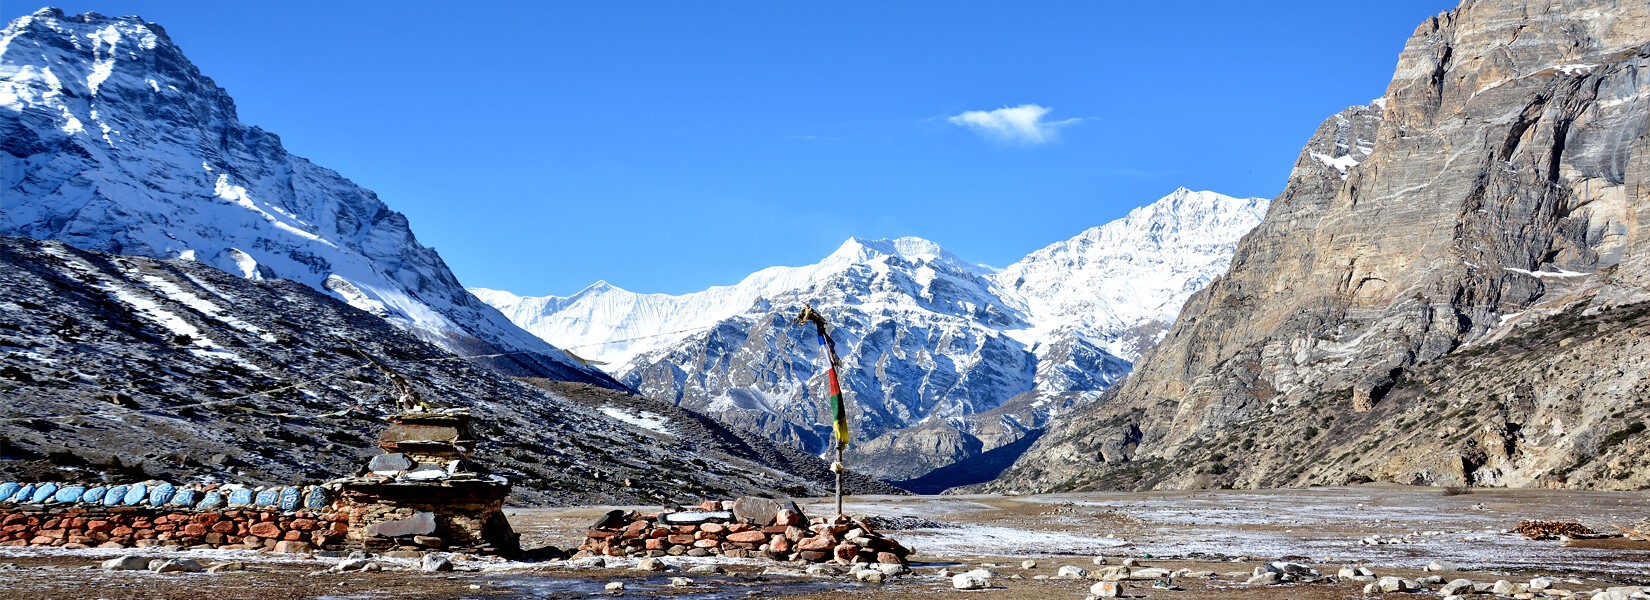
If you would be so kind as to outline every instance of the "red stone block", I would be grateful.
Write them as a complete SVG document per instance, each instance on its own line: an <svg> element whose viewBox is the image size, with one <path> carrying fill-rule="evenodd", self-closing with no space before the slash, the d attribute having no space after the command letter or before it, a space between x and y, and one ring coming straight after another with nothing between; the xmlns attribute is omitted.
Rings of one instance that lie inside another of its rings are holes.
<svg viewBox="0 0 1650 600"><path fill-rule="evenodd" d="M8 526L21 523L25 523L29 519L26 515L19 513L12 513L0 520L0 526Z"/></svg>
<svg viewBox="0 0 1650 600"><path fill-rule="evenodd" d="M847 542L843 542L835 547L833 554L835 559L842 562L852 562L859 553L860 549L857 545Z"/></svg>
<svg viewBox="0 0 1650 600"><path fill-rule="evenodd" d="M693 543L696 538L692 535L683 535L680 534L676 535L671 535L667 538L670 543L680 545L689 545Z"/></svg>
<svg viewBox="0 0 1650 600"><path fill-rule="evenodd" d="M210 526L215 524L222 520L223 516L221 513L207 512L195 514L190 520L194 523Z"/></svg>
<svg viewBox="0 0 1650 600"><path fill-rule="evenodd" d="M694 547L705 548L714 548L720 546L720 541L715 539L701 539L696 541L692 544Z"/></svg>
<svg viewBox="0 0 1650 600"><path fill-rule="evenodd" d="M594 539L605 539L613 537L618 534L614 532L605 531L603 530L591 529L587 531L587 538Z"/></svg>
<svg viewBox="0 0 1650 600"><path fill-rule="evenodd" d="M49 518L43 522L41 526L44 529L57 529L61 527L61 520L56 518Z"/></svg>
<svg viewBox="0 0 1650 600"><path fill-rule="evenodd" d="M134 521L129 525L133 529L148 529L154 527L153 523L146 519L139 519Z"/></svg>
<svg viewBox="0 0 1650 600"><path fill-rule="evenodd" d="M160 532L171 532L177 530L177 525L170 523L166 523L164 524L156 525L154 528L155 531Z"/></svg>
<svg viewBox="0 0 1650 600"><path fill-rule="evenodd" d="M768 540L768 534L761 531L742 531L729 534L726 538L729 542L740 543L754 543L759 544Z"/></svg>
<svg viewBox="0 0 1650 600"><path fill-rule="evenodd" d="M665 538L671 534L671 530L667 528L656 528L649 530L646 534L648 538Z"/></svg>
<svg viewBox="0 0 1650 600"><path fill-rule="evenodd" d="M889 552L880 552L876 554L876 559L878 563L887 564L900 564L904 562L899 555Z"/></svg>
<svg viewBox="0 0 1650 600"><path fill-rule="evenodd" d="M704 511L717 511L721 509L721 503L718 501L704 501L699 508Z"/></svg>
<svg viewBox="0 0 1650 600"><path fill-rule="evenodd" d="M27 523L18 523L17 524L6 526L0 529L9 533L13 533L32 529Z"/></svg>
<svg viewBox="0 0 1650 600"><path fill-rule="evenodd" d="M248 532L252 535L265 538L277 538L281 536L281 528L274 523L270 522L259 522L248 527Z"/></svg>
<svg viewBox="0 0 1650 600"><path fill-rule="evenodd" d="M669 544L665 539L657 538L652 538L647 540L646 539L645 547L649 550L663 550L667 548Z"/></svg>
<svg viewBox="0 0 1650 600"><path fill-rule="evenodd" d="M195 537L202 537L211 531L207 525L196 523L191 523L183 526L182 531L186 536Z"/></svg>
<svg viewBox="0 0 1650 600"><path fill-rule="evenodd" d="M775 535L768 541L770 551L779 553L788 552L791 546L791 541L781 535Z"/></svg>
<svg viewBox="0 0 1650 600"><path fill-rule="evenodd" d="M696 533L699 529L697 525L679 525L674 528L677 533L688 534Z"/></svg>
<svg viewBox="0 0 1650 600"><path fill-rule="evenodd" d="M837 543L835 539L825 536L816 536L801 540L796 546L798 550L803 551L820 551L818 552L830 551Z"/></svg>
<svg viewBox="0 0 1650 600"><path fill-rule="evenodd" d="M57 540L53 538L44 536L35 536L28 541L28 545L34 545L39 546L46 545L50 545Z"/></svg>
<svg viewBox="0 0 1650 600"><path fill-rule="evenodd" d="M238 528L236 523L229 521L223 521L212 525L210 529L215 532L228 534L236 532Z"/></svg>
<svg viewBox="0 0 1650 600"><path fill-rule="evenodd" d="M303 540L307 537L305 532L294 530L288 530L279 538L285 541L297 542Z"/></svg>
<svg viewBox="0 0 1650 600"><path fill-rule="evenodd" d="M119 526L110 530L111 535L116 538L128 537L132 535L134 531L131 527Z"/></svg>
<svg viewBox="0 0 1650 600"><path fill-rule="evenodd" d="M289 524L289 528L300 531L313 531L319 529L319 524L315 521L311 519L295 519Z"/></svg>
<svg viewBox="0 0 1650 600"><path fill-rule="evenodd" d="M775 525L784 526L788 526L801 525L803 520L801 515L795 511L787 509L782 509L777 513Z"/></svg>

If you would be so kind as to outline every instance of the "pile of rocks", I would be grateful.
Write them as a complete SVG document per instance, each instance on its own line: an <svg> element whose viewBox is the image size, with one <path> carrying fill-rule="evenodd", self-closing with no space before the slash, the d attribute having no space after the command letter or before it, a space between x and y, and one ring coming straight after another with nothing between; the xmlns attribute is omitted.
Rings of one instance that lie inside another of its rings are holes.
<svg viewBox="0 0 1650 600"><path fill-rule="evenodd" d="M1538 521L1521 521L1512 531L1533 540L1547 540L1568 537L1575 538L1580 537L1597 536L1596 532L1576 522Z"/></svg>
<svg viewBox="0 0 1650 600"><path fill-rule="evenodd" d="M265 510L230 510L195 512L140 507L30 506L0 512L0 546L50 546L68 548L108 548L176 546L198 549L238 549L310 552L318 548L336 548L341 546L348 530L347 516L331 513L314 513L304 510L287 513Z"/></svg>
<svg viewBox="0 0 1650 600"><path fill-rule="evenodd" d="M696 510L665 511L657 513L612 511L591 526L577 556L633 556L658 557L667 555L748 557L813 563L834 562L841 564L868 563L907 565L911 551L893 539L882 536L862 520L844 516L808 519L794 502L747 497L732 501L707 501Z"/></svg>

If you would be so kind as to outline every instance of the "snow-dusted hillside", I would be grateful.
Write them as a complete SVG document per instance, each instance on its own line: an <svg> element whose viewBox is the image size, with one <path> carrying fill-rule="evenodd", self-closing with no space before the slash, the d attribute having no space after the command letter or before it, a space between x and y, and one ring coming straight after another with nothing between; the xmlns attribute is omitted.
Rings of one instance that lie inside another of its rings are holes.
<svg viewBox="0 0 1650 600"><path fill-rule="evenodd" d="M904 478L1017 439L1063 403L1035 401L1035 396L1100 391L1127 373L1132 359L1159 339L1185 299L1226 269L1238 238L1259 223L1268 202L1181 189L1124 217L1038 251L1000 271L969 263L929 241L913 238L870 241L852 239L814 266L765 268L737 284L679 296L635 294L601 282L570 297L522 298L506 292L473 290L529 331L607 365L622 381L642 391L816 452L828 437L816 375L820 367L819 351L810 330L791 324L803 302L810 302L832 321L843 363L855 434L861 442L936 421L953 433L917 444L934 456L880 466L879 475ZM976 435L981 425L968 417L993 410L1030 391L1033 398L990 425L1007 429L983 442ZM894 444L885 438L872 447Z"/></svg>
<svg viewBox="0 0 1650 600"><path fill-rule="evenodd" d="M570 361L562 352L527 333L464 290L439 256L414 238L405 217L337 173L287 153L275 135L239 122L232 98L191 64L160 27L135 17L67 16L53 8L14 20L0 34L0 185L5 194L0 233L63 241L78 247L115 253L196 260L251 279L283 278L298 281L380 316L454 352L465 355L506 354L490 361L513 372L612 385L611 378Z"/></svg>

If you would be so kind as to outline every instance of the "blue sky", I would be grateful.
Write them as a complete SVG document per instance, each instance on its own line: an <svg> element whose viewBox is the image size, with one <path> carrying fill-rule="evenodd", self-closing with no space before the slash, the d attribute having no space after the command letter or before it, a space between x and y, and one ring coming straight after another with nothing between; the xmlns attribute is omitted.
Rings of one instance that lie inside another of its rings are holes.
<svg viewBox="0 0 1650 600"><path fill-rule="evenodd" d="M408 216L421 242L436 247L464 283L530 295L568 295L599 279L639 292L681 293L735 282L760 267L814 263L849 237L925 236L969 260L999 267L1182 187L1268 198L1278 194L1302 145L1324 117L1382 95L1405 40L1420 22L1456 3L1427 0L1376 2L714 2L128 2L56 3L69 13L137 14L162 25L195 63L235 97L242 120L280 135L289 150L350 177ZM7 20L40 7L15 0L2 8Z"/></svg>

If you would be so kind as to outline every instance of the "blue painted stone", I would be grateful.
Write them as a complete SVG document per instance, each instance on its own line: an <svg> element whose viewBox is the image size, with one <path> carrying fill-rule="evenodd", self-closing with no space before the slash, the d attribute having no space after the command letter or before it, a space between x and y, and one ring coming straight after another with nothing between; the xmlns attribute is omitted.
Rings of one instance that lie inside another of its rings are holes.
<svg viewBox="0 0 1650 600"><path fill-rule="evenodd" d="M8 501L21 488L21 484L14 482L6 482L0 485L0 502Z"/></svg>
<svg viewBox="0 0 1650 600"><path fill-rule="evenodd" d="M197 490L190 488L178 489L167 504L171 506L190 507L196 503L199 494Z"/></svg>
<svg viewBox="0 0 1650 600"><path fill-rule="evenodd" d="M310 489L304 506L308 509L313 510L322 510L326 509L330 502L326 488L316 486Z"/></svg>
<svg viewBox="0 0 1650 600"><path fill-rule="evenodd" d="M148 504L152 506L163 506L170 500L176 491L176 487L170 483L164 483L151 489L148 496Z"/></svg>
<svg viewBox="0 0 1650 600"><path fill-rule="evenodd" d="M30 497L29 502L35 504L40 504L45 502L53 497L57 491L59 487L56 483L48 483L37 486L32 496Z"/></svg>
<svg viewBox="0 0 1650 600"><path fill-rule="evenodd" d="M128 490L130 486L124 485L117 485L107 491L103 499L104 506L116 506L120 504Z"/></svg>
<svg viewBox="0 0 1650 600"><path fill-rule="evenodd" d="M259 507L273 507L277 505L279 494L279 490L274 488L264 490L258 493L254 504Z"/></svg>
<svg viewBox="0 0 1650 600"><path fill-rule="evenodd" d="M228 498L228 505L232 507L244 506L252 503L253 499L253 493L250 489L242 488L231 492Z"/></svg>
<svg viewBox="0 0 1650 600"><path fill-rule="evenodd" d="M147 484L140 483L138 484L132 484L128 489L120 503L122 506L136 506L142 503L147 499L149 488Z"/></svg>
<svg viewBox="0 0 1650 600"><path fill-rule="evenodd" d="M279 509L283 511L295 511L298 507L301 501L302 495L300 488L296 487L285 487L280 490L278 505Z"/></svg>
<svg viewBox="0 0 1650 600"><path fill-rule="evenodd" d="M61 488L55 493L53 501L63 503L75 503L79 502L86 489L83 485L70 485Z"/></svg>
<svg viewBox="0 0 1650 600"><path fill-rule="evenodd" d="M25 484L12 496L10 500L15 503L24 503L28 502L37 486L34 484Z"/></svg>
<svg viewBox="0 0 1650 600"><path fill-rule="evenodd" d="M93 504L101 502L108 491L108 488L101 486L96 486L85 491L81 496L80 501L84 503Z"/></svg>
<svg viewBox="0 0 1650 600"><path fill-rule="evenodd" d="M225 500L222 494L217 491L208 491L203 494L201 500L195 507L199 510L213 510L221 508L225 505Z"/></svg>

